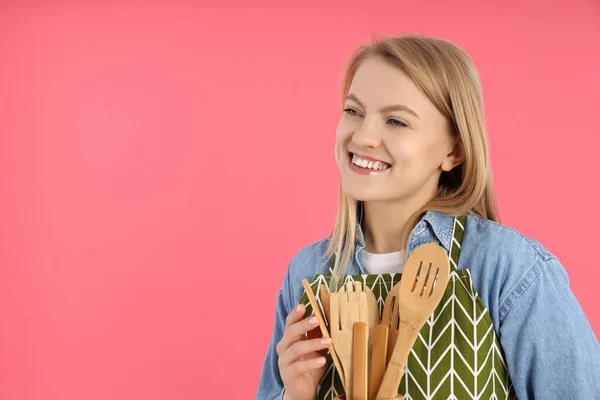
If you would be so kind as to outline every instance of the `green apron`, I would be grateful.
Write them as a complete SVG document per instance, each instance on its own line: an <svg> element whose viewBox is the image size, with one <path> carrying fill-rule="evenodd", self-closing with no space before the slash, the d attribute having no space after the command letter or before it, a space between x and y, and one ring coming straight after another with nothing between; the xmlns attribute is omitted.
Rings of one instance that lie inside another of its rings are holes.
<svg viewBox="0 0 600 400"><path fill-rule="evenodd" d="M454 219L454 229L450 253L451 275L445 292L439 305L423 327L410 353L398 393L403 395L406 400L414 400L517 399L508 373L502 349L493 327L491 318L484 304L476 292L468 269L457 270L466 217ZM346 281L360 281L372 290L377 300L381 315L387 293L402 278L400 273L387 274L347 275ZM328 352L327 370L318 387L316 400L331 399L344 393L342 383ZM326 275L317 274L310 284L320 306L319 287L331 280L331 268ZM305 292L299 302L306 306L306 318L313 313Z"/></svg>

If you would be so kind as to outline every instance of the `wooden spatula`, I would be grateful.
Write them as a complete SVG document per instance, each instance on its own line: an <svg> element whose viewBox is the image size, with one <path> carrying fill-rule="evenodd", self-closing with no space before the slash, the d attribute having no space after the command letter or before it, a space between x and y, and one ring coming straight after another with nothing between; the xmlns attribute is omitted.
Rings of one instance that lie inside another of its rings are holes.
<svg viewBox="0 0 600 400"><path fill-rule="evenodd" d="M412 252L405 265L400 284L397 306L399 310L400 320L400 328L398 338L392 356L385 372L384 377L376 398L378 400L385 400L398 397L398 390L409 354L423 325L437 307L446 289L450 273L449 259L443 248L434 243L428 243L417 248Z"/></svg>

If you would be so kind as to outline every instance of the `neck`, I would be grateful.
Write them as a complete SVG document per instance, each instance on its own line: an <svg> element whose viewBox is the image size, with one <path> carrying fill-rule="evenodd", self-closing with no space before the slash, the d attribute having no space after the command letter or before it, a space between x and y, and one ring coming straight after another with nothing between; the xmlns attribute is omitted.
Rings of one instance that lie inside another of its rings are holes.
<svg viewBox="0 0 600 400"><path fill-rule="evenodd" d="M412 215L420 210L436 196L428 196L424 202L422 199L410 199L402 201L390 202L364 201L364 216L362 226L365 239L365 250L371 253L380 254L404 251L404 244L401 239L403 230L407 224L409 219Z"/></svg>

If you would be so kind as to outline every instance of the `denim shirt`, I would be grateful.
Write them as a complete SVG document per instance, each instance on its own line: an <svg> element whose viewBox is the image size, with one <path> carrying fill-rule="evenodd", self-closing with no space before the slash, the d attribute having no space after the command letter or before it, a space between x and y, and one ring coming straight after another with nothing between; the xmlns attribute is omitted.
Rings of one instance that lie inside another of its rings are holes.
<svg viewBox="0 0 600 400"><path fill-rule="evenodd" d="M508 370L517 396L520 400L537 399L574 399L589 400L600 399L600 345L580 305L570 288L567 272L558 259L538 242L510 228L469 213L465 229L458 269L469 269L476 291L487 308L504 352ZM326 273L328 266L320 268L326 260L323 256L329 242L326 238L301 249L290 262L277 296L273 334L265 357L256 398L262 400L282 399L284 390L278 367L278 356L275 348L285 329L285 319L297 304L303 292L302 279L312 280L315 274ZM449 250L452 233L454 217L443 212L427 211L409 235L408 254L423 243L434 242ZM356 253L346 274L367 274L362 264L362 250L365 244L360 222L363 208L359 206Z"/></svg>

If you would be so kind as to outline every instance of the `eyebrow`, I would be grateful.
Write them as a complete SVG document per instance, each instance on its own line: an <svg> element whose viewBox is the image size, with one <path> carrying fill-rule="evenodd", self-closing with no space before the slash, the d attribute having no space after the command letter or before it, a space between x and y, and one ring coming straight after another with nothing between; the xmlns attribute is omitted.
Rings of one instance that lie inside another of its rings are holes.
<svg viewBox="0 0 600 400"><path fill-rule="evenodd" d="M412 115L420 120L420 119L416 112L410 108L404 105L398 105L392 105L384 107L379 110L380 113L384 113L392 111L404 111ZM363 103L359 100L357 96L351 93L346 97L346 100L352 100L356 103L363 108L366 108Z"/></svg>

